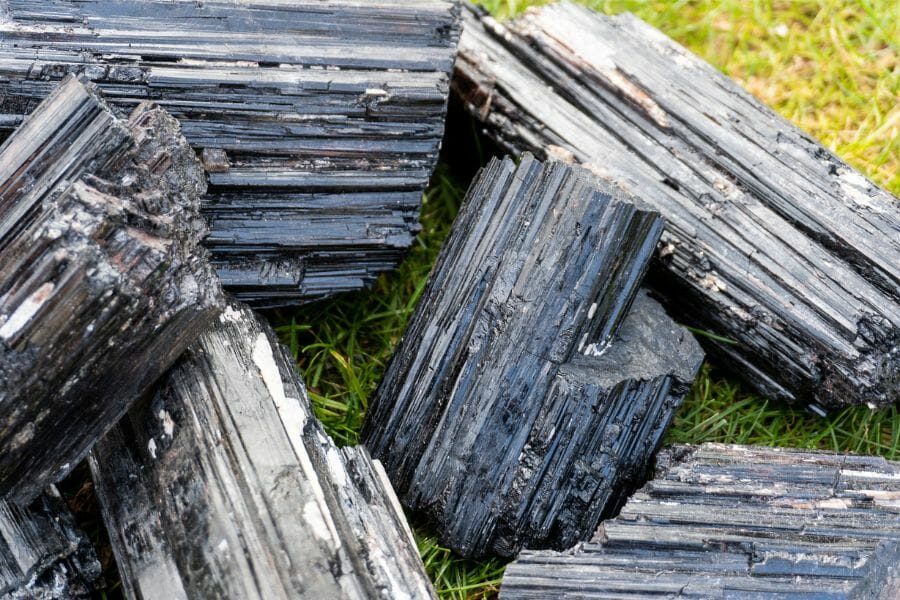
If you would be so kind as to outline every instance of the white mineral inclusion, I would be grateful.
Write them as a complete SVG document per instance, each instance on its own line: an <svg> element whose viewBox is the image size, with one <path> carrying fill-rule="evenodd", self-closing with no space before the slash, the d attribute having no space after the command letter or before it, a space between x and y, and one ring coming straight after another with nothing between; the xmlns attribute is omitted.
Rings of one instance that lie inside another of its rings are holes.
<svg viewBox="0 0 900 600"><path fill-rule="evenodd" d="M153 459L156 459L157 455L156 454L157 446L154 438L151 438L148 443L148 449Z"/></svg>
<svg viewBox="0 0 900 600"><path fill-rule="evenodd" d="M340 454L340 450L335 446L331 445L326 452L326 460L328 468L335 482L338 486L343 487L347 484L347 479L346 466Z"/></svg>
<svg viewBox="0 0 900 600"><path fill-rule="evenodd" d="M878 472L861 471L848 469L841 469L840 473L842 477L846 477L864 479L885 479L900 480L900 472L887 474Z"/></svg>
<svg viewBox="0 0 900 600"><path fill-rule="evenodd" d="M158 414L159 419L161 420L163 425L164 435L169 437L173 437L175 424L169 413L165 410L161 409Z"/></svg>
<svg viewBox="0 0 900 600"><path fill-rule="evenodd" d="M220 322L225 323L233 322L237 322L241 316L241 312L229 304L225 309L220 315Z"/></svg>
<svg viewBox="0 0 900 600"><path fill-rule="evenodd" d="M292 398L290 404L285 394L282 378L274 357L273 350L265 333L259 333L253 347L252 358L258 369L265 385L279 411L284 415L284 410L288 410L293 414L290 416L296 416L301 428L305 425L306 417L301 411L294 409L297 405L297 401Z"/></svg>
<svg viewBox="0 0 900 600"><path fill-rule="evenodd" d="M874 203L868 192L873 186L870 181L865 178L862 174L848 167L842 167L838 169L838 176L837 180L841 189L857 206L876 212L883 212L882 208Z"/></svg>
<svg viewBox="0 0 900 600"><path fill-rule="evenodd" d="M261 331L255 340L252 353L252 358L271 397L305 476L311 486L313 498L304 505L303 514L318 538L331 541L336 547L340 547L341 541L334 524L323 515L323 509L327 504L314 467L311 462L303 441L303 432L307 421L307 417L300 400L286 397L283 382L268 337Z"/></svg>
<svg viewBox="0 0 900 600"><path fill-rule="evenodd" d="M318 505L315 500L308 500L303 507L303 517L311 529L314 535L319 539L326 541L332 541L331 529L326 522Z"/></svg>
<svg viewBox="0 0 900 600"><path fill-rule="evenodd" d="M272 347L265 333L260 332L255 340L252 353L252 358L279 414L283 425L298 456L306 456L306 452L303 447L302 436L307 420L307 416L303 410L299 400L286 397L283 381L274 356Z"/></svg>
<svg viewBox="0 0 900 600"><path fill-rule="evenodd" d="M32 318L46 301L55 287L53 283L47 282L42 285L19 305L16 309L9 317L0 329L0 335L4 340L8 340L26 325Z"/></svg>

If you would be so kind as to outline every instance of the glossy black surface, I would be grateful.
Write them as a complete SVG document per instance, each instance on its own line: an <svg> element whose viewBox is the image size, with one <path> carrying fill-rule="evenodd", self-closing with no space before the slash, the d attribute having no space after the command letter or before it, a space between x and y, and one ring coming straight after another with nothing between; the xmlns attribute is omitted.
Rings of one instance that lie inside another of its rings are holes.
<svg viewBox="0 0 900 600"><path fill-rule="evenodd" d="M506 571L499 594L502 600L542 600L546 598L617 599L777 598L787 600L889 600L900 595L900 464L877 457L842 455L807 450L706 444L699 446L674 446L659 453L656 477L633 495L617 517L602 523L593 540L563 553L525 551Z"/></svg>
<svg viewBox="0 0 900 600"><path fill-rule="evenodd" d="M677 320L715 335L701 340L710 353L770 398L835 407L852 403L886 407L900 397L900 202L744 91L734 82L631 14L608 17L569 2L528 11L522 18L502 25L471 6L464 11L465 28L453 80L454 90L491 137L510 152L532 151L538 156L574 162L616 182L667 220L648 283Z"/></svg>
<svg viewBox="0 0 900 600"><path fill-rule="evenodd" d="M176 359L223 307L222 289L200 243L206 227L199 216L199 198L206 188L199 162L181 135L176 120L148 103L140 104L128 119L118 119L90 87L70 77L48 97L0 148L0 495L27 502L76 466L93 444Z"/></svg>
<svg viewBox="0 0 900 600"><path fill-rule="evenodd" d="M362 287L403 258L419 229L418 216L423 192L435 164L444 129L449 77L458 37L458 4L453 0L371 0L363 3L346 0L299 0L295 2L192 0L0 0L10 14L0 21L0 137L11 128L67 73L79 73L96 82L113 105L127 111L144 98L156 101L179 119L189 143L203 156L210 187L202 208L211 230L207 243L224 284L240 299L262 306L292 304Z"/></svg>
<svg viewBox="0 0 900 600"><path fill-rule="evenodd" d="M364 443L383 461L403 503L436 525L444 544L465 556L514 555L522 546L565 547L590 534L604 511L613 508L639 478L703 358L691 335L674 324L656 303L637 291L663 225L657 214L639 209L587 172L558 163L543 165L527 154L517 167L510 159L491 161L474 182L434 268L425 291L370 406L363 433Z"/></svg>
<svg viewBox="0 0 900 600"><path fill-rule="evenodd" d="M101 568L89 538L75 523L73 517L55 488L50 488L26 507L0 500L0 597L4 600L70 600L91 598L95 580L100 576Z"/></svg>

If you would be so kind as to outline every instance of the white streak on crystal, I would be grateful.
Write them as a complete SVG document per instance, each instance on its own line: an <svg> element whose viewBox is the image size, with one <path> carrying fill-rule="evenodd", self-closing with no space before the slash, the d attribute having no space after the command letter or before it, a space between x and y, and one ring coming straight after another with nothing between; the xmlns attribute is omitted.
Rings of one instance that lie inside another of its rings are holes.
<svg viewBox="0 0 900 600"><path fill-rule="evenodd" d="M300 400L286 397L280 373L274 356L272 347L265 333L260 332L255 341L252 354L252 359L256 365L281 419L282 424L311 489L312 498L303 507L304 518L315 528L315 535L323 539L329 539L336 549L341 546L341 541L330 515L323 488L319 482L319 476L311 461L302 435L307 422L307 415Z"/></svg>
<svg viewBox="0 0 900 600"><path fill-rule="evenodd" d="M12 314L8 318L2 327L0 327L0 336L7 341L26 325L46 301L55 287L53 283L47 282L41 286L20 304Z"/></svg>
<svg viewBox="0 0 900 600"><path fill-rule="evenodd" d="M303 517L311 529L314 535L319 539L327 541L331 540L330 529L329 525L324 519L321 511L315 500L308 500L303 507Z"/></svg>
<svg viewBox="0 0 900 600"><path fill-rule="evenodd" d="M343 487L347 484L347 478L346 467L340 454L340 450L334 446L328 448L326 455L326 459L327 465L336 485Z"/></svg>
<svg viewBox="0 0 900 600"><path fill-rule="evenodd" d="M169 437L173 437L175 424L169 413L165 410L161 409L158 414L159 418L162 422L163 426L164 434Z"/></svg>
<svg viewBox="0 0 900 600"><path fill-rule="evenodd" d="M260 333L255 341L253 349L252 358L258 368L264 383L279 410L286 404L287 399L285 395L283 384L279 370L275 361L272 349L266 336L264 333ZM305 416L301 415L303 424L305 424Z"/></svg>
<svg viewBox="0 0 900 600"><path fill-rule="evenodd" d="M842 477L849 477L863 479L881 479L900 480L900 472L892 473L888 473L861 471L845 469L841 469L840 473Z"/></svg>
<svg viewBox="0 0 900 600"><path fill-rule="evenodd" d="M237 322L241 316L241 312L235 309L230 305L228 305L220 316L220 320L222 323Z"/></svg>

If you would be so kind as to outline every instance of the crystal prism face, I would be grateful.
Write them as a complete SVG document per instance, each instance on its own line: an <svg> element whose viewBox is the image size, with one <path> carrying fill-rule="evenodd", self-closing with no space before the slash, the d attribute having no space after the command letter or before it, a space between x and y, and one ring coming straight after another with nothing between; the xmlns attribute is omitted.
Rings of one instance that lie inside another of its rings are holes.
<svg viewBox="0 0 900 600"><path fill-rule="evenodd" d="M464 9L464 25L452 85L463 106L483 125L487 135L510 153L529 151L540 157L577 163L620 185L667 220L648 285L677 321L709 333L701 341L714 358L769 398L827 408L855 404L888 407L900 397L900 201L748 94L733 81L633 15L606 16L567 1L529 10L518 19L502 24L470 5Z"/></svg>
<svg viewBox="0 0 900 600"><path fill-rule="evenodd" d="M0 542L5 550L0 553L0 593L5 600L24 600L57 598L74 600L91 598L94 584L101 574L101 568L90 539L76 524L74 518L56 489L51 487L26 507L0 500Z"/></svg>
<svg viewBox="0 0 900 600"><path fill-rule="evenodd" d="M91 470L127 596L149 599L194 598L258 599L308 597L365 600L372 598L431 598L435 595L398 501L380 464L372 460L365 448L337 448L317 420L289 352L278 343L275 332L246 306L232 303L162 380L152 396L139 403L91 452Z"/></svg>
<svg viewBox="0 0 900 600"><path fill-rule="evenodd" d="M790 449L705 444L700 446L673 446L662 451L657 460L657 476L632 496L617 517L602 523L593 540L566 552L526 551L506 569L499 596L504 600L531 600L550 597L593 598L667 596L690 598L790 597L795 598L875 599L895 597L900 589L900 521L897 517L900 464L879 458Z"/></svg>
<svg viewBox="0 0 900 600"><path fill-rule="evenodd" d="M115 115L90 85L70 76L39 105L0 149L0 399L0 495L26 503L75 467L99 438L207 326L224 305L223 291L200 243L207 230L199 214L200 197L207 189L201 166L173 117L149 103L140 103L126 120Z"/></svg>
<svg viewBox="0 0 900 600"><path fill-rule="evenodd" d="M703 353L689 333L677 325L639 288L663 225L657 213L636 208L622 193L585 170L557 162L544 165L526 154L517 166L509 159L490 161L472 185L405 334L372 401L362 440L384 464L403 504L436 525L443 543L465 556L514 555L523 547L565 547L591 534L600 518L635 486L702 361Z"/></svg>
<svg viewBox="0 0 900 600"><path fill-rule="evenodd" d="M317 0L224 2L10 0L8 18L0 20L0 139L67 74L76 73L95 81L115 106L126 111L142 100L154 100L177 117L190 144L201 154L209 182L202 213L211 226L206 243L222 281L235 296L259 307L295 304L366 286L402 259L420 228L418 220L422 195L433 170L443 135L451 70L459 34L459 6L455 0L331 2Z"/></svg>

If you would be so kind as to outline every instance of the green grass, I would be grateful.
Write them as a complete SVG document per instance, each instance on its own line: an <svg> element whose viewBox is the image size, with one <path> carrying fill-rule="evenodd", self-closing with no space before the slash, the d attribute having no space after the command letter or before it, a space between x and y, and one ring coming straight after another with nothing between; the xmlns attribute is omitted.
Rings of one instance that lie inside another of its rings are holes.
<svg viewBox="0 0 900 600"><path fill-rule="evenodd" d="M900 64L896 39L900 41L900 4L893 0L765 2L728 0L688 2L589 1L590 6L609 13L631 10L731 76L760 98L896 195L900 190ZM466 183L454 178L448 165L440 165L423 206L423 230L416 247L396 272L382 276L373 289L273 315L283 340L290 345L308 385L317 414L340 444L355 444L369 399L424 287L431 266L457 210ZM676 418L667 441L688 442L714 441L845 450L900 459L900 412L896 406L879 412L851 407L823 419L757 397L727 375L707 365ZM498 588L503 566L499 561L476 562L461 559L439 545L427 530L416 530L424 562L443 599L492 598ZM514 15L533 3L511 0L490 0L483 3L502 18Z"/></svg>

